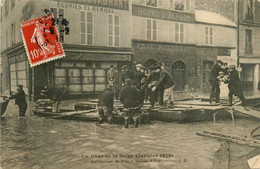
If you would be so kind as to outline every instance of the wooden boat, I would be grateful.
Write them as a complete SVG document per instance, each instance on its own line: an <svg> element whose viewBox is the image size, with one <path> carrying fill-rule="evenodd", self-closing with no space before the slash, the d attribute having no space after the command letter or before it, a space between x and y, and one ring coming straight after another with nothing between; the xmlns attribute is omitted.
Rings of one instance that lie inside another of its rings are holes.
<svg viewBox="0 0 260 169"><path fill-rule="evenodd" d="M205 131L201 133L197 133L197 135L206 137L216 139L220 141L223 141L219 150L215 153L214 168L215 169L250 169L250 168L247 161L252 158L260 154L260 126L259 126L253 130L249 135L245 137L241 137L212 132Z"/></svg>
<svg viewBox="0 0 260 169"><path fill-rule="evenodd" d="M1 110L0 114L1 112L1 116L5 113L9 102L9 99L5 96L0 96L0 100L1 98L0 103L0 112Z"/></svg>

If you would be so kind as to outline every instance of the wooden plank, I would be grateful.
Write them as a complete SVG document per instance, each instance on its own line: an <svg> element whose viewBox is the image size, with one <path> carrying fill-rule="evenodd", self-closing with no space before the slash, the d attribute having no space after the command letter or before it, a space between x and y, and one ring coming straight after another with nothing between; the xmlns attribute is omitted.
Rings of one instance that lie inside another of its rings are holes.
<svg viewBox="0 0 260 169"><path fill-rule="evenodd" d="M256 147L259 147L260 149L260 140L253 139L251 138L246 138L235 136L230 135L226 135L222 133L217 133L213 132L203 131L203 133L196 133L196 135L201 136L207 137L209 138L213 138L218 140L229 141L240 144Z"/></svg>
<svg viewBox="0 0 260 169"><path fill-rule="evenodd" d="M260 118L260 111L254 110L248 107L244 108L243 106L232 106L233 109L237 112L248 115L248 116L257 117L255 118Z"/></svg>

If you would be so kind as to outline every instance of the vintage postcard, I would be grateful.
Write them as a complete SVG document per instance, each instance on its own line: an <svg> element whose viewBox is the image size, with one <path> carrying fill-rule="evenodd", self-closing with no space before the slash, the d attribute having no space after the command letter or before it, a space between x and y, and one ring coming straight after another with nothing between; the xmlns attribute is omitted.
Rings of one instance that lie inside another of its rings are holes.
<svg viewBox="0 0 260 169"><path fill-rule="evenodd" d="M1 0L0 36L1 40L0 73L0 106L1 112L0 129L0 169L6 169L165 169L260 169L260 16L260 0L254 0Z"/></svg>

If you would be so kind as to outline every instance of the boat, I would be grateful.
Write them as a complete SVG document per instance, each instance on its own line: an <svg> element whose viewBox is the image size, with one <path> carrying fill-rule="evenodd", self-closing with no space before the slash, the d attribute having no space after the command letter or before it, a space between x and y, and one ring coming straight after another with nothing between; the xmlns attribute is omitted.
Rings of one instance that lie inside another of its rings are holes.
<svg viewBox="0 0 260 169"><path fill-rule="evenodd" d="M8 97L4 96L0 96L0 100L1 98L0 103L0 107L1 111L0 109L1 113L0 111L2 117L2 114L3 116L6 111L9 101Z"/></svg>

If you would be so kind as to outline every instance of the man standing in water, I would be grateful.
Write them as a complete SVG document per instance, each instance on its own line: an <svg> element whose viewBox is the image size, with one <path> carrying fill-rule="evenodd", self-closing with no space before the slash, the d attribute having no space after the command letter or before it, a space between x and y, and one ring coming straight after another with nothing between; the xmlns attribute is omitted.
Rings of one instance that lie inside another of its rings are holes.
<svg viewBox="0 0 260 169"><path fill-rule="evenodd" d="M17 89L17 93L16 94L11 96L11 99L15 99L15 104L18 106L19 110L19 116L24 117L26 112L27 108L26 96L24 91L23 89L23 85L18 85Z"/></svg>

